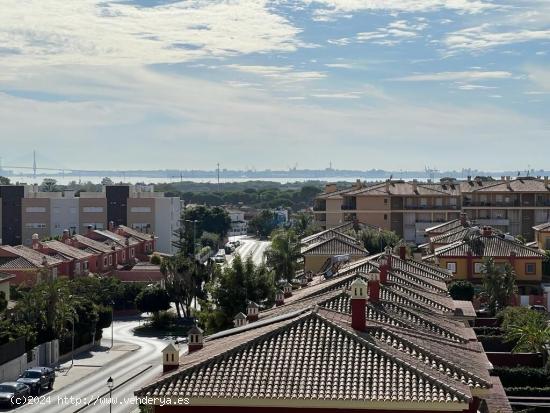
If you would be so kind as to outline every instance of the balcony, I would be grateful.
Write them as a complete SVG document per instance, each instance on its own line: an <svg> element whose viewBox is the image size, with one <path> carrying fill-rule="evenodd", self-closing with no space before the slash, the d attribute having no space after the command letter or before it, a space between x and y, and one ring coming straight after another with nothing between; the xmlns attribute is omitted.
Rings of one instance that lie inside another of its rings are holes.
<svg viewBox="0 0 550 413"><path fill-rule="evenodd" d="M406 205L403 210L457 210L459 209L457 205L415 205Z"/></svg>
<svg viewBox="0 0 550 413"><path fill-rule="evenodd" d="M509 219L499 218L479 218L475 220L478 225L497 226L507 226L511 225Z"/></svg>
<svg viewBox="0 0 550 413"><path fill-rule="evenodd" d="M494 202L484 201L482 202L478 201L474 201L464 200L463 202L463 206L466 207L501 207L505 208L525 206L526 205L521 205L519 201L503 202Z"/></svg>
<svg viewBox="0 0 550 413"><path fill-rule="evenodd" d="M313 209L314 212L325 212L326 210L326 206L314 206Z"/></svg>
<svg viewBox="0 0 550 413"><path fill-rule="evenodd" d="M356 206L354 205L341 205L341 209L344 210L355 210L356 208Z"/></svg>

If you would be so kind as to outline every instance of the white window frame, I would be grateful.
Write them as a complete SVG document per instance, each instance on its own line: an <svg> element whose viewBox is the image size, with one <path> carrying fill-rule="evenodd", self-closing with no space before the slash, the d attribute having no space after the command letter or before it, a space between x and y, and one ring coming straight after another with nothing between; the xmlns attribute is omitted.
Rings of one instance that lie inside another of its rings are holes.
<svg viewBox="0 0 550 413"><path fill-rule="evenodd" d="M455 262L447 262L447 270L451 272L452 274L456 274L457 270L457 263Z"/></svg>

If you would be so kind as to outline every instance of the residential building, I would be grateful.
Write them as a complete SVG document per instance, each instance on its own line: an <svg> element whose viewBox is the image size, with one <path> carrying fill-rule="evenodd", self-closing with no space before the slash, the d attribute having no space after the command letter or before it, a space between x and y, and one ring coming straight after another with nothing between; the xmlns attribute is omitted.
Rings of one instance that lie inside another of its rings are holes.
<svg viewBox="0 0 550 413"><path fill-rule="evenodd" d="M546 222L548 223L541 224L534 227L533 228L535 235L535 240L532 246L535 246L541 250L550 250L550 222Z"/></svg>
<svg viewBox="0 0 550 413"><path fill-rule="evenodd" d="M511 409L499 379L488 374L492 366L467 319L476 317L471 304L450 299L445 282L451 274L427 264L410 262L392 254L386 253L349 264L330 280L297 290L285 298L281 295L278 307L235 315L235 327L208 337L197 327L191 329L189 336L189 351L181 356L174 346L163 352L163 375L135 393L156 413L188 411L266 412L271 413L297 411L325 413L337 411L344 413L362 411L371 413L429 411L474 413L480 410L487 413L511 413ZM187 405L183 397L188 397L193 405Z"/></svg>
<svg viewBox="0 0 550 413"><path fill-rule="evenodd" d="M248 232L248 223L245 219L245 212L238 210L232 210L230 209L226 211L229 215L231 220L231 227L228 233L228 237L246 235Z"/></svg>
<svg viewBox="0 0 550 413"><path fill-rule="evenodd" d="M0 245L0 272L7 273L15 276L15 278L9 282L16 285L32 285L41 281L42 275L49 275L55 278L59 275L63 275L63 262L60 258L53 257L28 247L22 245L16 246Z"/></svg>
<svg viewBox="0 0 550 413"><path fill-rule="evenodd" d="M481 282L483 271L484 259L492 257L497 265L510 264L515 271L517 282L519 286L539 285L542 278L542 266L545 255L538 250L529 247L508 236L496 232L493 228L487 226L482 228L476 233L472 233L467 237L435 249L433 254L425 257L425 261L436 261L440 267L446 269L452 273L455 279L464 279L474 282Z"/></svg>
<svg viewBox="0 0 550 413"><path fill-rule="evenodd" d="M327 184L325 191L316 198L313 208L317 224L324 228L331 228L347 221L353 221L374 225L384 229L394 231L407 241L419 244L426 242L426 229L433 228L437 224L457 220L461 211L481 225L489 225L501 231L515 236L521 235L527 239L533 239L533 226L550 221L550 186L548 178L518 177L514 179L503 177L499 180L489 178L477 177L473 179L470 177L464 181L447 179L437 183L430 182L424 183L413 181L390 180L380 183L368 184L358 181L349 188L338 189L335 184Z"/></svg>
<svg viewBox="0 0 550 413"><path fill-rule="evenodd" d="M11 280L16 277L14 275L0 272L0 293L3 293L5 299L8 301L10 300L10 280Z"/></svg>
<svg viewBox="0 0 550 413"><path fill-rule="evenodd" d="M40 192L38 186L0 186L0 223L2 227L1 243L9 245L32 245L32 235L38 234L39 239L51 237L61 237L66 229L72 234L85 234L90 226L95 229L102 230L107 229L109 222L113 222L115 226L124 225L143 233L154 234L157 238L156 246L160 252L169 254L175 252L172 243L175 239L174 232L180 227L181 201L176 197L165 197L163 192L155 192L153 186L139 186L117 185L106 186L102 192L80 192L77 197L74 191L56 192Z"/></svg>

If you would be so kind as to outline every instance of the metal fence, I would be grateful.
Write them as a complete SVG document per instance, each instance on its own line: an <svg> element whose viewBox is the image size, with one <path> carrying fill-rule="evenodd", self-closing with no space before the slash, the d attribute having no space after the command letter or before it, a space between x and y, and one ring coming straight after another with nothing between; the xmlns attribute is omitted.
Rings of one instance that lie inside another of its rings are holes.
<svg viewBox="0 0 550 413"><path fill-rule="evenodd" d="M25 353L25 337L20 337L20 338L2 345L0 347L0 365L1 365L15 359Z"/></svg>

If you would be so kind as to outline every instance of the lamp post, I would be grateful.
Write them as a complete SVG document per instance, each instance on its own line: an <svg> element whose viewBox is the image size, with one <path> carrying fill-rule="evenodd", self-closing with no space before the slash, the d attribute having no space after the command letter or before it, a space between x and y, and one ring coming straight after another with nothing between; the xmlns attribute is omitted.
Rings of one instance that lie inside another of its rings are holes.
<svg viewBox="0 0 550 413"><path fill-rule="evenodd" d="M112 395L113 381L112 377L109 377L107 381L107 385L109 389L109 412L112 413Z"/></svg>
<svg viewBox="0 0 550 413"><path fill-rule="evenodd" d="M196 223L200 221L197 220L185 220L185 222L193 223L193 255L195 255L196 251Z"/></svg>
<svg viewBox="0 0 550 413"><path fill-rule="evenodd" d="M71 368L73 367L74 363L74 348L75 330L75 316L73 311L72 324L72 335L71 354Z"/></svg>
<svg viewBox="0 0 550 413"><path fill-rule="evenodd" d="M114 301L111 301L111 349L113 348L114 342Z"/></svg>

